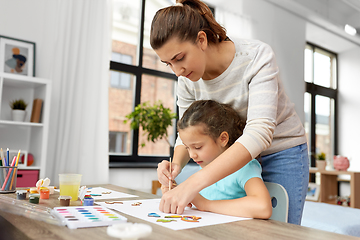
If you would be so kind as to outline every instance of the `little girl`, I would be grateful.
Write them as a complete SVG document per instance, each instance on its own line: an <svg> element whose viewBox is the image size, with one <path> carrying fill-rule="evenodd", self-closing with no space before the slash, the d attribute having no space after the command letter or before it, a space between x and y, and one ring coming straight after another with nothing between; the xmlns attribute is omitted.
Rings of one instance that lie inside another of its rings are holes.
<svg viewBox="0 0 360 240"><path fill-rule="evenodd" d="M179 135L191 158L202 168L211 162L235 142L241 134L244 126L237 112L227 104L221 104L212 100L200 100L192 103L178 123L178 127ZM255 158L239 170L204 189L194 198L192 202L199 210L235 216L268 219L272 213L272 209L270 196L262 180L261 174L262 170L258 161ZM162 185L162 192L168 191L168 185Z"/></svg>

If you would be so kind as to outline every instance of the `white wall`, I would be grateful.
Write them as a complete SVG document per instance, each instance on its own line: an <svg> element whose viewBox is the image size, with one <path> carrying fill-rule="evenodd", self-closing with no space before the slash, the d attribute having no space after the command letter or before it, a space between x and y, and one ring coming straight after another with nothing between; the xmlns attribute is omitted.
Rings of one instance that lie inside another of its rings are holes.
<svg viewBox="0 0 360 240"><path fill-rule="evenodd" d="M135 168L116 168L118 169L110 168L109 182L112 184L124 187L127 187L145 192L151 192L152 182L153 180L157 180L157 174L156 169L152 168L139 169Z"/></svg>
<svg viewBox="0 0 360 240"><path fill-rule="evenodd" d="M338 87L339 91L338 95L339 99L338 114L338 150L340 155L347 156L350 160L350 166L349 170L360 171L360 161L359 150L360 142L359 138L360 134L359 122L360 118L360 47L349 50L338 55L339 69L338 76L339 74L339 85Z"/></svg>
<svg viewBox="0 0 360 240"><path fill-rule="evenodd" d="M20 0L13 0L9 1L5 0L0 0L0 35L11 37L28 41L35 42L36 46L35 60L36 64L36 77L45 78L49 78L50 74L49 63L55 57L51 54L54 47L53 36L54 29L51 27L54 20L50 12L45 10L47 5L47 0L34 0L30 1Z"/></svg>

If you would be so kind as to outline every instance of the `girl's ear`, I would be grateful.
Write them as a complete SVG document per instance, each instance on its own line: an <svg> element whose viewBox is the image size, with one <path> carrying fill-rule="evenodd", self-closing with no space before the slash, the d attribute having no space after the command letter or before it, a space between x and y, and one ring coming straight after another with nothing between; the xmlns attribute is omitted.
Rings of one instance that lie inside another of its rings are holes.
<svg viewBox="0 0 360 240"><path fill-rule="evenodd" d="M219 140L222 147L226 147L229 141L229 134L225 131L223 131L220 135L218 139Z"/></svg>
<svg viewBox="0 0 360 240"><path fill-rule="evenodd" d="M197 39L197 43L202 50L204 51L207 47L208 46L207 37L206 33L203 31L199 31L198 34Z"/></svg>

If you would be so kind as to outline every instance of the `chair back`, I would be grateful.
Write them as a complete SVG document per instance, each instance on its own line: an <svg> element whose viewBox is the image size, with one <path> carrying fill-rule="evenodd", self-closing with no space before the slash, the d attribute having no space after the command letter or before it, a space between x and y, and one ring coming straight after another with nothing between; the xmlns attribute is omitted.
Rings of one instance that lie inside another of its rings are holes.
<svg viewBox="0 0 360 240"><path fill-rule="evenodd" d="M270 218L271 219L283 222L288 222L288 215L289 201L287 192L285 188L281 185L276 183L268 182L264 182L269 192L271 198L272 208L272 214Z"/></svg>
<svg viewBox="0 0 360 240"><path fill-rule="evenodd" d="M189 177L201 169L200 168L198 165L191 164L187 164L182 170L179 175L175 178L176 183L179 184L183 182Z"/></svg>

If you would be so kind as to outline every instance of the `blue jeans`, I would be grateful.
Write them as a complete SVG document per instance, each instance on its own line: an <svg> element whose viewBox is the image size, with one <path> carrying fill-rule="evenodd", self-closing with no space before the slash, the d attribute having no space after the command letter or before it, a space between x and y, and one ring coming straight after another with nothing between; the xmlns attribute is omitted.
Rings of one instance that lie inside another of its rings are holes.
<svg viewBox="0 0 360 240"><path fill-rule="evenodd" d="M289 197L289 203L288 222L299 225L301 224L301 219L307 191L309 178L309 163L307 145L306 143L275 153L264 156L259 160L263 168L262 177L265 182L272 182L280 184L286 189Z"/></svg>

